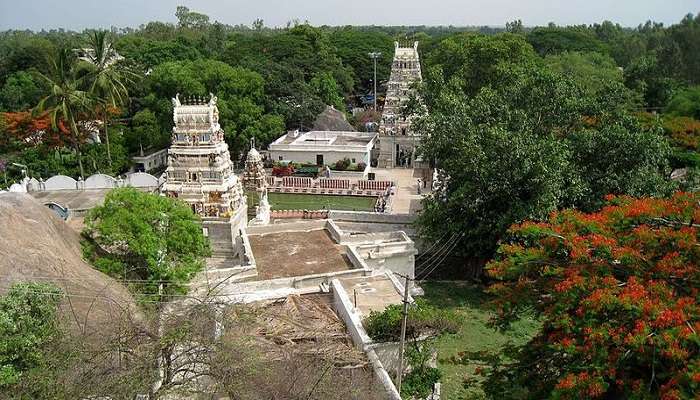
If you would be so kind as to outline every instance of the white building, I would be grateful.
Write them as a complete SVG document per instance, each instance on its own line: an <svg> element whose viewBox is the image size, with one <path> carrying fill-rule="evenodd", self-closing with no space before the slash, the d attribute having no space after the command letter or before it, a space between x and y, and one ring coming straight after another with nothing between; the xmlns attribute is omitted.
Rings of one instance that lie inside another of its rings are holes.
<svg viewBox="0 0 700 400"><path fill-rule="evenodd" d="M163 149L145 153L143 152L138 156L131 157L134 164L132 168L132 172L147 172L159 169L165 167L167 164L168 148Z"/></svg>
<svg viewBox="0 0 700 400"><path fill-rule="evenodd" d="M291 161L299 163L321 165L330 165L347 158L354 164L364 163L366 165L370 165L370 155L377 137L377 133L331 131L314 131L303 133L292 131L279 138L269 146L269 153L272 161Z"/></svg>

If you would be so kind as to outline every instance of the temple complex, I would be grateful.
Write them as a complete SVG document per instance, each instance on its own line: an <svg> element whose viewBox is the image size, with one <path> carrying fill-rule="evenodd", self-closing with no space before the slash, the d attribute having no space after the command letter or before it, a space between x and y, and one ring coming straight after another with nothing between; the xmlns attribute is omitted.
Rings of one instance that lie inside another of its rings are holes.
<svg viewBox="0 0 700 400"><path fill-rule="evenodd" d="M414 43L413 47L400 47L399 43L395 41L395 51L379 132L379 146L378 167L383 168L402 167L411 167L415 158L415 150L420 138L411 130L411 118L402 115L401 108L409 98L413 91L410 85L422 79L420 61L418 51L418 42Z"/></svg>
<svg viewBox="0 0 700 400"><path fill-rule="evenodd" d="M247 206L240 179L234 174L227 144L224 140L224 133L219 124L219 115L216 96L211 95L210 99L194 98L181 102L178 94L172 101L174 106L172 144L168 152L168 166L166 170L166 180L161 190L166 196L180 199L190 204L194 212L205 218L231 219L241 214L245 215Z"/></svg>

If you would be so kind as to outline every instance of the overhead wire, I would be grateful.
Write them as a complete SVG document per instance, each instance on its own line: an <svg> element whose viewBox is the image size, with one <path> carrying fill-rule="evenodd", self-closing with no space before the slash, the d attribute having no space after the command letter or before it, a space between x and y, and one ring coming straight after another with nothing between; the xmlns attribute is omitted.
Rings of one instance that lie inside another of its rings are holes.
<svg viewBox="0 0 700 400"><path fill-rule="evenodd" d="M424 251L416 257L416 261L422 257L427 255L451 232L445 232L438 240L434 241L430 248Z"/></svg>
<svg viewBox="0 0 700 400"><path fill-rule="evenodd" d="M448 240L444 242L441 246L436 252L431 254L429 258L425 260L419 265L414 268L418 272L425 268L426 265L432 265L430 261L440 256L441 256L442 252L454 242L457 238L458 234L454 233Z"/></svg>
<svg viewBox="0 0 700 400"><path fill-rule="evenodd" d="M457 245L459 244L461 237L463 237L463 233L462 235L460 235L459 239L455 241L448 251L444 252L444 254L440 260L436 262L433 268L421 277L420 278L416 278L416 280L423 281L439 267L444 261L452 252Z"/></svg>

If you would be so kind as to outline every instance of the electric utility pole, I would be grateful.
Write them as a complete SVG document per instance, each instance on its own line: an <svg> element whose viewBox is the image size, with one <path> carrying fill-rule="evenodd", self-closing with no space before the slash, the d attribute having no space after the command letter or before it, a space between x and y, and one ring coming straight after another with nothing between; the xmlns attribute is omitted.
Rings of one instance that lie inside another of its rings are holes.
<svg viewBox="0 0 700 400"><path fill-rule="evenodd" d="M399 355L397 375L397 389L400 393L401 389L403 369L404 349L405 342L406 330L408 311L408 301L409 283L410 279L408 275L404 275L405 281L403 297L403 306L401 332L400 340Z"/></svg>
<svg viewBox="0 0 700 400"><path fill-rule="evenodd" d="M375 113L377 110L377 59L381 56L381 52L369 52L369 57L373 59L374 67L374 77L373 81L374 89L374 102L373 100L374 108L373 106Z"/></svg>

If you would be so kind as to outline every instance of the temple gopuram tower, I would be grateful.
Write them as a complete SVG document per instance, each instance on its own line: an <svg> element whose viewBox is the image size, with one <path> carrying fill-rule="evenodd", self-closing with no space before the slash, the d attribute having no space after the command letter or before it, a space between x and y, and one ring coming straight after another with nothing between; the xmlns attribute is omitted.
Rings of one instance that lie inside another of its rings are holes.
<svg viewBox="0 0 700 400"><path fill-rule="evenodd" d="M166 196L180 199L190 204L194 212L202 216L204 223L208 220L213 221L230 220L236 227L247 224L247 203L240 180L234 173L227 144L224 140L224 133L220 126L217 99L214 95L210 95L210 99L194 98L181 102L178 94L172 101L174 106L172 144L168 152L168 166L166 170L166 181L161 190Z"/></svg>
<svg viewBox="0 0 700 400"><path fill-rule="evenodd" d="M247 155L245 165L245 170L243 174L243 184L246 189L252 191L261 191L268 186L267 185L266 175L261 155L255 148L255 144L254 140L251 140L251 148Z"/></svg>
<svg viewBox="0 0 700 400"><path fill-rule="evenodd" d="M420 61L418 51L418 42L414 42L413 47L402 47L395 41L395 51L379 132L379 146L378 167L384 168L401 167L412 167L415 160L415 150L420 138L411 129L410 117L401 116L401 108L413 93L411 85L422 80Z"/></svg>

